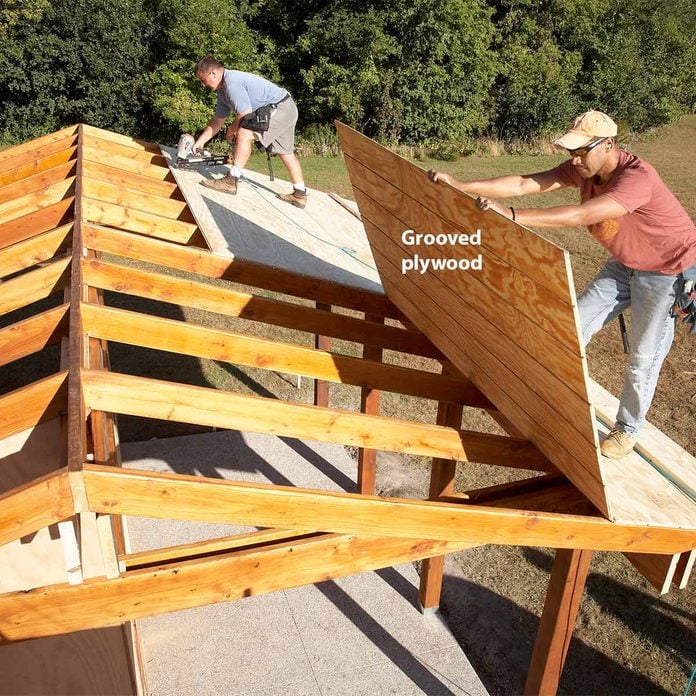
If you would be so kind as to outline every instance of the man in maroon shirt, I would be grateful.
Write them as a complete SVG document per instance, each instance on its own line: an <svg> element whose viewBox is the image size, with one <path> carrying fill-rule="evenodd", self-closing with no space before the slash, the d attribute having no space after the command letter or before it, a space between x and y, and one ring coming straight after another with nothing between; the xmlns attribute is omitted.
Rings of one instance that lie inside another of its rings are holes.
<svg viewBox="0 0 696 696"><path fill-rule="evenodd" d="M570 159L553 169L534 174L502 176L486 180L460 182L444 172L429 171L432 181L447 183L465 192L480 194L477 203L483 210L490 209L527 226L542 228L587 226L592 235L612 254L605 266L579 297L578 306L583 340L585 345L596 332L630 306L632 310L631 350L615 425L601 445L603 456L620 459L633 448L651 403L662 363L671 346L675 321L669 317L681 273L696 264L696 228L674 195L667 187L652 166L633 155L619 149L616 144L617 127L613 120L602 112L588 111L577 118L567 133L553 144L568 151ZM580 204L545 208L512 209L492 199L554 191L567 187L580 188Z"/></svg>

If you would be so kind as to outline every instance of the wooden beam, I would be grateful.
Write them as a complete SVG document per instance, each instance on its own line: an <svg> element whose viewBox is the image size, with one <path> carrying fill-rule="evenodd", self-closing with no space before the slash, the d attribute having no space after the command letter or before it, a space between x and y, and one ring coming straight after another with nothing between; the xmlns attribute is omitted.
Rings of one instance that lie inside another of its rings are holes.
<svg viewBox="0 0 696 696"><path fill-rule="evenodd" d="M62 149L66 140L76 137L77 131L77 126L70 126L56 132L35 139L22 144L10 147L0 152L0 171L6 171L31 161L39 160L53 153L57 144Z"/></svg>
<svg viewBox="0 0 696 696"><path fill-rule="evenodd" d="M312 439L318 441L463 460L529 469L543 467L548 464L529 443L505 437L458 430L437 426L281 401L271 398L234 394L213 389L120 374L84 370L82 377L86 404L93 409L117 413L225 428Z"/></svg>
<svg viewBox="0 0 696 696"><path fill-rule="evenodd" d="M313 278L282 269L272 268L250 261L213 255L209 252L121 231L112 230L104 227L84 225L84 244L90 248L141 261L147 262L212 278L216 278L316 301L398 319L403 317L400 311L382 294L339 284L331 281Z"/></svg>
<svg viewBox="0 0 696 696"><path fill-rule="evenodd" d="M119 184L114 184L85 176L83 183L83 195L97 201L115 204L131 211L141 211L170 220L177 220L187 222L195 225L195 221L185 201L173 199L141 191L134 191Z"/></svg>
<svg viewBox="0 0 696 696"><path fill-rule="evenodd" d="M441 355L423 335L418 333L319 310L309 307L234 291L227 288L97 261L85 261L84 266L85 279L88 284L104 289L199 309L285 327L314 334L319 334L436 358Z"/></svg>
<svg viewBox="0 0 696 696"><path fill-rule="evenodd" d="M445 558L443 555L424 560L421 566L421 574L419 592L420 609L432 611L439 607L441 595ZM454 488L456 468L452 461L435 457L432 462L429 492L429 499L435 499L450 495L454 492ZM436 421L438 425L459 429L462 422L463 410L461 406L447 403L439 402ZM449 364L443 364L443 374L450 374Z"/></svg>
<svg viewBox="0 0 696 696"><path fill-rule="evenodd" d="M682 553L678 563L674 578L674 583L678 589L682 590L686 588L692 571L696 561L696 549L694 549L689 552Z"/></svg>
<svg viewBox="0 0 696 696"><path fill-rule="evenodd" d="M83 141L85 146L100 151L102 161L108 164L112 155L123 157L143 163L160 167L167 167L167 161L161 154L120 142L118 142L111 138L106 139L102 133L96 134L92 131L85 131Z"/></svg>
<svg viewBox="0 0 696 696"><path fill-rule="evenodd" d="M49 296L63 289L69 281L71 257L64 257L35 270L29 271L17 277L2 283L3 292L0 298L0 315L6 314L19 308L24 307L38 300Z"/></svg>
<svg viewBox="0 0 696 696"><path fill-rule="evenodd" d="M329 382L325 380L314 378L314 405L322 407L329 407ZM331 346L331 341L330 337L319 335L314 336L314 348L325 353L330 352ZM331 305L320 303L316 303L316 308L322 311L331 312Z"/></svg>
<svg viewBox="0 0 696 696"><path fill-rule="evenodd" d="M473 544L503 544L565 548L588 548L593 550L674 553L693 547L696 540L696 530L650 527L612 523L603 518L502 509L327 492L281 486L241 483L190 476L146 472L85 464L83 472L90 508L97 512L169 519L251 525L263 527L332 532L338 533L469 542Z"/></svg>
<svg viewBox="0 0 696 696"><path fill-rule="evenodd" d="M0 224L0 249L4 248L56 228L73 220L74 198L71 197L14 220Z"/></svg>
<svg viewBox="0 0 696 696"><path fill-rule="evenodd" d="M133 159L127 155L118 155L106 153L95 147L90 146L89 141L83 146L82 155L84 163L90 162L105 165L116 168L122 171L138 174L154 180L175 182L174 178L167 166L158 165Z"/></svg>
<svg viewBox="0 0 696 696"><path fill-rule="evenodd" d="M0 330L0 365L5 365L37 352L48 346L60 342L67 332L68 305L64 304L58 307L46 311L24 320L11 325Z"/></svg>
<svg viewBox="0 0 696 696"><path fill-rule="evenodd" d="M158 144L153 142L137 139L118 133L86 124L82 124L83 132L86 136L99 138L124 145L132 149L139 150L161 155L161 150Z"/></svg>
<svg viewBox="0 0 696 696"><path fill-rule="evenodd" d="M377 389L430 399L454 401L471 406L490 406L490 402L466 380L448 378L434 373L370 361L269 340L129 311L86 304L82 308L84 330L92 337L143 347L294 374L309 378L359 386L369 390Z"/></svg>
<svg viewBox="0 0 696 696"><path fill-rule="evenodd" d="M42 233L22 242L15 244L0 251L0 279L37 264L48 260L65 251L70 243L72 230L72 222L47 232Z"/></svg>
<svg viewBox="0 0 696 696"><path fill-rule="evenodd" d="M182 201L184 198L175 182L157 179L133 172L125 171L116 167L105 164L85 161L84 166L85 175L91 179L109 183L109 184L169 199Z"/></svg>
<svg viewBox="0 0 696 696"><path fill-rule="evenodd" d="M72 160L57 165L51 168L23 179L4 186L0 188L0 205L5 204L22 197L40 191L74 176L77 165L76 160Z"/></svg>
<svg viewBox="0 0 696 696"><path fill-rule="evenodd" d="M73 503L67 473L64 469L50 473L23 485L0 494L0 546L11 542L70 517L73 513Z"/></svg>
<svg viewBox="0 0 696 696"><path fill-rule="evenodd" d="M591 551L557 549L540 624L524 691L525 695L552 696L556 694L573 631L585 584L592 555Z"/></svg>
<svg viewBox="0 0 696 696"><path fill-rule="evenodd" d="M24 164L15 166L15 168L0 172L0 186L4 187L14 182L22 180L47 170L75 159L77 148L76 144L77 140L76 137L72 137L56 144L61 148L53 153L45 157L27 162Z"/></svg>
<svg viewBox="0 0 696 696"><path fill-rule="evenodd" d="M0 203L0 224L4 224L30 214L66 199L74 197L74 186L75 180L74 176L59 181L44 188L10 200Z"/></svg>
<svg viewBox="0 0 696 696"><path fill-rule="evenodd" d="M31 428L40 423L52 419L67 409L67 372L61 372L15 390L4 395L0 396L0 439Z"/></svg>
<svg viewBox="0 0 696 696"><path fill-rule="evenodd" d="M87 222L98 223L133 232L182 244L187 244L199 228L193 223L168 219L161 216L99 200L85 198L83 202L83 219Z"/></svg>
<svg viewBox="0 0 696 696"><path fill-rule="evenodd" d="M94 579L75 586L61 585L34 590L30 593L10 593L0 596L0 636L7 642L115 624L125 621L203 605L232 600L354 574L419 559L432 554L466 548L466 543L456 543L354 537L342 535L321 535L295 541L279 542L201 559L169 564L158 568L129 571L114 580Z"/></svg>
<svg viewBox="0 0 696 696"><path fill-rule="evenodd" d="M365 494L376 494L376 480L377 450L370 448L360 447L358 454L358 471L357 484L359 492ZM370 385L363 385L361 392L360 412L370 415L380 415L380 390L374 384ZM381 363L383 355L382 348L366 345L362 349L364 361L372 361ZM384 318L377 315L365 314L365 320L383 324ZM430 395L434 393L429 390Z"/></svg>

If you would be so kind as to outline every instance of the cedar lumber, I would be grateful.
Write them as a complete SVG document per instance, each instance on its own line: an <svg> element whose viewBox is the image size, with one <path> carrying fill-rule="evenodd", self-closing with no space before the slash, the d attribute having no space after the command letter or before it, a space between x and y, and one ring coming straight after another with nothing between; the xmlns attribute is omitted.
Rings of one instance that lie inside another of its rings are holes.
<svg viewBox="0 0 696 696"><path fill-rule="evenodd" d="M56 292L61 290L69 283L71 259L67 256L36 269L25 273L2 283L3 292L0 298L0 315L6 314L20 308L28 305L38 300L49 296Z"/></svg>
<svg viewBox="0 0 696 696"><path fill-rule="evenodd" d="M265 527L352 534L468 542L472 544L496 544L653 553L676 553L693 547L696 542L696 530L650 527L612 523L603 518L524 511L338 493L263 484L238 483L198 477L138 471L85 464L83 472L90 508L96 512L233 524L237 523Z"/></svg>
<svg viewBox="0 0 696 696"><path fill-rule="evenodd" d="M84 171L86 176L93 180L104 182L134 191L138 191L164 198L181 201L185 199L175 183L165 180L160 180L133 172L126 171L110 165L83 160Z"/></svg>
<svg viewBox="0 0 696 696"><path fill-rule="evenodd" d="M64 304L11 325L0 330L0 365L5 365L37 352L48 346L60 342L63 337L67 335L69 304Z"/></svg>
<svg viewBox="0 0 696 696"><path fill-rule="evenodd" d="M62 163L26 178L4 186L0 188L0 204L4 204L21 197L27 195L40 191L74 176L77 166L75 159L67 162Z"/></svg>
<svg viewBox="0 0 696 696"><path fill-rule="evenodd" d="M470 406L491 407L490 403L466 378L448 378L429 372L391 365L244 335L174 320L90 304L82 304L83 328L90 336L120 343L295 374L314 379L360 386L367 390L383 390L411 396L457 402ZM373 348L375 355L382 353L379 348ZM378 410L362 412L377 414Z"/></svg>
<svg viewBox="0 0 696 696"><path fill-rule="evenodd" d="M73 176L57 182L42 189L28 193L0 204L0 224L6 224L60 202L64 200L73 198L75 194L75 177Z"/></svg>
<svg viewBox="0 0 696 696"><path fill-rule="evenodd" d="M169 268L198 274L207 277L225 280L316 301L398 319L403 317L400 311L382 294L358 288L349 287L329 280L312 278L288 270L273 268L248 260L217 256L207 251L186 247L173 243L94 225L83 225L84 243L90 248L137 260L161 265Z"/></svg>
<svg viewBox="0 0 696 696"><path fill-rule="evenodd" d="M0 278L2 278L53 258L66 250L71 241L72 222L31 238L0 250Z"/></svg>
<svg viewBox="0 0 696 696"><path fill-rule="evenodd" d="M82 374L84 397L88 408L116 413L210 426L312 439L318 441L454 459L527 469L544 468L549 464L530 443L506 437L459 430L437 426L277 400L273 398L234 394L213 389L101 371L85 370Z"/></svg>
<svg viewBox="0 0 696 696"><path fill-rule="evenodd" d="M17 243L56 228L74 219L74 197L70 197L17 219L0 224L0 249L6 248Z"/></svg>
<svg viewBox="0 0 696 696"><path fill-rule="evenodd" d="M298 330L392 349L430 357L439 357L440 353L423 334L318 310L313 308L239 292L222 287L92 260L83 261L85 282L104 289L247 319Z"/></svg>
<svg viewBox="0 0 696 696"><path fill-rule="evenodd" d="M90 147L89 143L83 145L82 152L82 158L85 163L91 162L116 168L121 171L125 172L134 173L148 178L154 180L170 182L175 182L174 178L167 166L158 165L133 159L128 156L106 153L95 147Z"/></svg>
<svg viewBox="0 0 696 696"><path fill-rule="evenodd" d="M61 130L6 149L0 152L0 171L6 171L28 162L39 160L55 152L55 146L64 147L65 142L75 138L77 131L77 126L70 126Z"/></svg>
<svg viewBox="0 0 696 696"><path fill-rule="evenodd" d="M40 159L33 160L5 171L0 171L0 186L3 187L47 170L75 159L77 150L77 137L72 137L64 142L55 143L57 147L56 151Z"/></svg>
<svg viewBox="0 0 696 696"><path fill-rule="evenodd" d="M117 624L125 621L289 588L368 571L422 558L434 553L459 550L469 545L462 542L440 542L325 534L293 541L276 543L153 568L129 571L114 579L89 579L79 585L59 585L35 590L30 593L8 593L0 596L0 636L7 642Z"/></svg>
<svg viewBox="0 0 696 696"><path fill-rule="evenodd" d="M71 492L66 470L62 469L50 473L0 495L0 546L16 540L70 517L74 512Z"/></svg>
<svg viewBox="0 0 696 696"><path fill-rule="evenodd" d="M167 168L167 160L158 152L149 151L143 148L115 141L114 139L104 137L102 133L97 133L88 130L83 132L83 144L87 147L99 150L103 159L107 164L113 155L130 159L142 163L154 166Z"/></svg>

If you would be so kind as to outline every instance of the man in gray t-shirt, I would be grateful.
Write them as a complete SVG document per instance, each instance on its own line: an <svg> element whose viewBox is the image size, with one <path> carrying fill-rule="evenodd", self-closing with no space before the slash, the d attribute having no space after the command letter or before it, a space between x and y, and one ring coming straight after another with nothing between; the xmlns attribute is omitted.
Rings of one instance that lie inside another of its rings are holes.
<svg viewBox="0 0 696 696"><path fill-rule="evenodd" d="M194 150L201 149L221 128L230 114L235 113L235 120L227 127L226 140L235 143L234 164L228 174L221 179L205 180L201 183L208 188L236 195L239 180L242 176L242 170L251 155L252 145L255 138L268 150L278 155L287 169L293 184L293 191L277 197L300 208L305 208L307 195L300 163L294 152L294 135L298 112L294 101L286 90L255 74L234 70L227 70L213 57L205 57L197 64L195 74L202 84L217 93L218 100L215 114L194 143ZM258 109L272 104L269 127L265 132L252 131L243 126L244 119Z"/></svg>

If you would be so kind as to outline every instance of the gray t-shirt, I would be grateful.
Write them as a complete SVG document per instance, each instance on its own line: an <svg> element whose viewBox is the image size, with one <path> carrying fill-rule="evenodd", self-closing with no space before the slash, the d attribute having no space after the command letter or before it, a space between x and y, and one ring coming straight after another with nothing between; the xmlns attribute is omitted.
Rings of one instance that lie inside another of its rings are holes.
<svg viewBox="0 0 696 696"><path fill-rule="evenodd" d="M232 111L236 114L248 111L253 111L262 106L278 103L288 94L287 90L280 87L260 76L250 73L234 70L225 69L221 86L217 91L218 100L215 114L216 118L226 118Z"/></svg>

